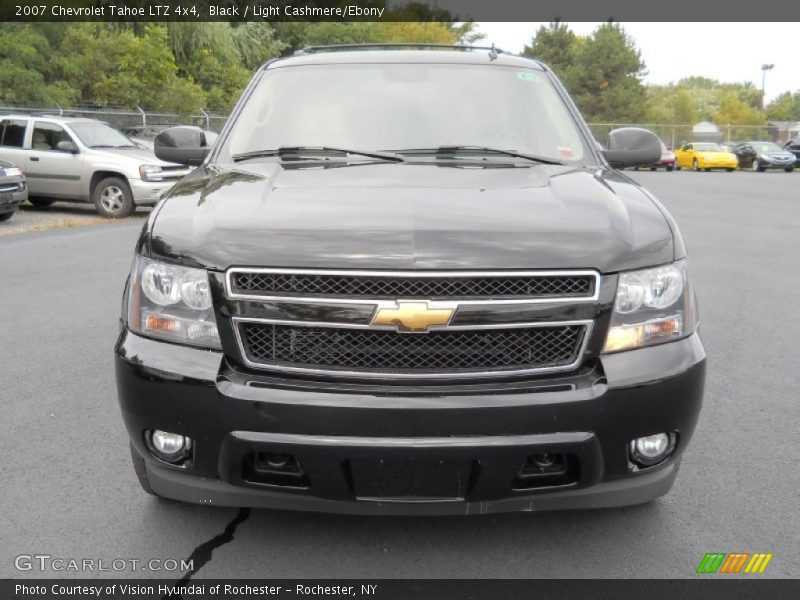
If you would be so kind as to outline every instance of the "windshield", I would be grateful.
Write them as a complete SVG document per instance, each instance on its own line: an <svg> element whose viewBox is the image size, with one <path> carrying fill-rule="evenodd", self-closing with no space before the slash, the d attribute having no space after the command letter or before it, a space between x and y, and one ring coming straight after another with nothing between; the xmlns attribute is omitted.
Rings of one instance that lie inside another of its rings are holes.
<svg viewBox="0 0 800 600"><path fill-rule="evenodd" d="M693 148L697 151L719 152L723 152L724 150L719 144L713 143L702 143L700 144L695 144Z"/></svg>
<svg viewBox="0 0 800 600"><path fill-rule="evenodd" d="M227 151L232 156L285 147L330 147L356 149L363 151L393 151L461 146L476 146L515 151L566 162L580 162L586 153L581 135L566 106L544 73L537 70L484 65L414 64L338 64L276 68L268 71L252 93L233 127ZM489 157L509 160L500 154Z"/></svg>
<svg viewBox="0 0 800 600"><path fill-rule="evenodd" d="M134 145L130 139L120 132L106 124L98 121L84 121L80 122L70 122L69 126L78 137L82 143L89 147L133 147Z"/></svg>
<svg viewBox="0 0 800 600"><path fill-rule="evenodd" d="M780 152L784 151L776 144L772 143L765 143L754 143L753 146L756 152L766 153L771 152Z"/></svg>

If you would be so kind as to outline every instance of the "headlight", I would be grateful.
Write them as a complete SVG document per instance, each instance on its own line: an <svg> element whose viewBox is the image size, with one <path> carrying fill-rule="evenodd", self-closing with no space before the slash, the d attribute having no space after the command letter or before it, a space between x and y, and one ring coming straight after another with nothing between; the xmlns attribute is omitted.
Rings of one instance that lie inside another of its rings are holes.
<svg viewBox="0 0 800 600"><path fill-rule="evenodd" d="M21 176L22 172L19 168L15 167L11 167L13 168L6 168L5 167L4 172L5 176L10 177ZM0 173L4 170L0 168Z"/></svg>
<svg viewBox="0 0 800 600"><path fill-rule="evenodd" d="M607 353L638 348L672 341L685 337L694 332L697 322L696 305L692 288L689 281L686 260L681 260L674 263L649 269L620 273L612 318L603 351Z"/></svg>
<svg viewBox="0 0 800 600"><path fill-rule="evenodd" d="M205 270L191 268L160 262L137 256L134 263L130 279L127 312L128 325L131 330L142 335L206 348L221 349L212 303L208 275Z"/></svg>
<svg viewBox="0 0 800 600"><path fill-rule="evenodd" d="M153 165L141 165L139 168L139 172L142 180L147 181L163 181L163 171L161 167Z"/></svg>

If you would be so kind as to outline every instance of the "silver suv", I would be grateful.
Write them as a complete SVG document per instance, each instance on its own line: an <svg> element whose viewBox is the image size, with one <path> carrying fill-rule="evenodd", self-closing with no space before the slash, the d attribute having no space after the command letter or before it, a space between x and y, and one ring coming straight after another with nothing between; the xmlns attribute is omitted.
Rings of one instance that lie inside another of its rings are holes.
<svg viewBox="0 0 800 600"><path fill-rule="evenodd" d="M156 203L162 194L191 170L182 165L161 161L151 151L136 145L127 137L104 122L90 119L31 115L3 115L0 119L0 159L14 163L23 168L28 181L29 201L36 206L46 206L58 200L93 202L98 213L106 217L122 217L131 214L137 205L151 205Z"/></svg>

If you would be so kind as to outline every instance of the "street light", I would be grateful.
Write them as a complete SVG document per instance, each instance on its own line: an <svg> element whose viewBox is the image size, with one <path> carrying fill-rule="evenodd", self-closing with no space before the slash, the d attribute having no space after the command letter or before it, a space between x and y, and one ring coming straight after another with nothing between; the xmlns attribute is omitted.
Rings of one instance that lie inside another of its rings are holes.
<svg viewBox="0 0 800 600"><path fill-rule="evenodd" d="M775 65L773 64L762 64L761 68L762 72L762 109L766 108L765 107L765 80L766 72L773 69Z"/></svg>

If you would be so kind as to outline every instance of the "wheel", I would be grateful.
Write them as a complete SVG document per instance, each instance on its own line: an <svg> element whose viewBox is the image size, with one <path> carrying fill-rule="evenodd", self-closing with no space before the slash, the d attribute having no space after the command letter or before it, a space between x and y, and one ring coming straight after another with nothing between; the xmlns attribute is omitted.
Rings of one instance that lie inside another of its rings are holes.
<svg viewBox="0 0 800 600"><path fill-rule="evenodd" d="M101 215L108 218L118 218L127 216L131 214L135 207L130 189L127 183L124 179L117 177L108 177L98 182L93 191L92 196L97 212Z"/></svg>
<svg viewBox="0 0 800 600"><path fill-rule="evenodd" d="M56 200L54 199L38 197L29 197L28 200L33 206L40 207L44 207L52 205Z"/></svg>
<svg viewBox="0 0 800 600"><path fill-rule="evenodd" d="M672 172L674 170L679 170L679 166L678 168L677 165L669 165L667 166L666 167L666 171Z"/></svg>
<svg viewBox="0 0 800 600"><path fill-rule="evenodd" d="M710 172L711 170L710 168L706 168L702 170L705 172Z"/></svg>
<svg viewBox="0 0 800 600"><path fill-rule="evenodd" d="M788 167L784 169L785 171L785 172L789 173L793 172L794 168L795 167Z"/></svg>
<svg viewBox="0 0 800 600"><path fill-rule="evenodd" d="M650 171L656 171L657 168L655 167L650 167Z"/></svg>
<svg viewBox="0 0 800 600"><path fill-rule="evenodd" d="M680 171L682 167L681 166L677 161L674 166L674 170L676 171Z"/></svg>
<svg viewBox="0 0 800 600"><path fill-rule="evenodd" d="M700 171L699 165L697 159L695 159L697 158L693 159L693 164L692 162L693 170L696 171Z"/></svg>
<svg viewBox="0 0 800 600"><path fill-rule="evenodd" d="M732 168L725 168L726 172L732 172L736 169Z"/></svg>
<svg viewBox="0 0 800 600"><path fill-rule="evenodd" d="M144 460L135 449L131 443L130 445L130 449L133 465L133 467L139 483L143 490L147 493L154 496L159 496L153 490L149 483L146 471L146 465Z"/></svg>
<svg viewBox="0 0 800 600"><path fill-rule="evenodd" d="M639 166L634 166L633 169L635 171L639 171Z"/></svg>
<svg viewBox="0 0 800 600"><path fill-rule="evenodd" d="M0 214L0 222L6 221L10 219L13 216L14 212L12 211L13 212L8 212Z"/></svg>
<svg viewBox="0 0 800 600"><path fill-rule="evenodd" d="M759 159L754 159L751 165L751 170L755 172L763 172L765 169L758 160Z"/></svg>

